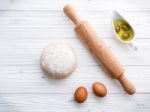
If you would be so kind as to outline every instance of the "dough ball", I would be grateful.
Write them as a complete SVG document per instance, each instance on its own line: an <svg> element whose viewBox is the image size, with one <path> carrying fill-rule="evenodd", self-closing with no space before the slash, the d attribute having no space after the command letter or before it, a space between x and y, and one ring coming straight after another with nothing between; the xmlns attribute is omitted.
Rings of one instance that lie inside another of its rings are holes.
<svg viewBox="0 0 150 112"><path fill-rule="evenodd" d="M73 49L69 44L59 43L53 43L51 44L50 44L45 48L44 49L41 56L41 64L42 68L47 75L55 79L61 79L66 77L70 75L74 70L76 66L76 57L75 53Z"/></svg>

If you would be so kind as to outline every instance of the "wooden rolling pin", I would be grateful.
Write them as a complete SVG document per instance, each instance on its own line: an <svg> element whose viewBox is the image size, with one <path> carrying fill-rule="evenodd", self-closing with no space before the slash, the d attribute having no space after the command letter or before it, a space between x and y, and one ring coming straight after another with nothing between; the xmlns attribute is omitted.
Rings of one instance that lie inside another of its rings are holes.
<svg viewBox="0 0 150 112"><path fill-rule="evenodd" d="M125 77L124 72L125 71L123 67L109 49L104 42L98 35L87 21L81 21L73 7L71 5L67 5L64 7L64 11L69 18L73 21L76 26L75 25L75 30L76 32L79 36L84 42L93 54L96 56L97 60L101 62L108 71L111 76L119 81L126 92L131 95L135 93L135 91L136 91L134 87L129 80Z"/></svg>

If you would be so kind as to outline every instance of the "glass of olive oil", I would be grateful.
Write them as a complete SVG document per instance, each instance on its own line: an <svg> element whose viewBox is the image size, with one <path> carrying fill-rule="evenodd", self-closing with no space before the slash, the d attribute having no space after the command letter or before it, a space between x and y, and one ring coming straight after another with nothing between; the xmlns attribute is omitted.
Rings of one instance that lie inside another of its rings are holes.
<svg viewBox="0 0 150 112"><path fill-rule="evenodd" d="M134 36L134 32L131 26L123 19L115 19L114 22L114 28L117 36L121 41L125 42L129 42L133 40Z"/></svg>
<svg viewBox="0 0 150 112"><path fill-rule="evenodd" d="M139 49L138 48L137 44L135 44L135 41L133 45L133 41L135 38L135 33L133 28L126 19L121 16L117 11L114 11L113 14L112 23L114 32L118 40L124 43L128 43L129 46L135 50Z"/></svg>

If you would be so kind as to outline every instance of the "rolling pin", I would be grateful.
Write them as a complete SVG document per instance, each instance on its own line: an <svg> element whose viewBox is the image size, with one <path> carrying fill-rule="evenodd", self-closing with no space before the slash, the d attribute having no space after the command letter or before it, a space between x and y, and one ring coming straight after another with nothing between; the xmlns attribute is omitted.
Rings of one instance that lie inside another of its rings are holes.
<svg viewBox="0 0 150 112"><path fill-rule="evenodd" d="M111 77L118 80L126 92L131 95L135 93L135 88L131 82L126 78L124 74L125 70L118 60L106 45L104 42L95 31L90 24L86 21L81 21L74 8L70 5L66 5L64 8L64 11L67 16L74 22L75 26L75 31L81 39L86 44L88 48L95 56L97 60L101 62L106 70L107 70Z"/></svg>

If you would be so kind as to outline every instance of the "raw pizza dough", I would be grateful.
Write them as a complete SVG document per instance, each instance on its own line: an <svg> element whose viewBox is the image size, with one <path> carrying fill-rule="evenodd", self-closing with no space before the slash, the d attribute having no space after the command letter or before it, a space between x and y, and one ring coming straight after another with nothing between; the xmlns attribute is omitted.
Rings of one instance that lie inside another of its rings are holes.
<svg viewBox="0 0 150 112"><path fill-rule="evenodd" d="M56 79L61 79L66 77L70 75L74 70L76 66L76 57L75 53L73 49L69 44L59 43L52 43L50 44L45 48L44 49L41 56L41 65L45 73L49 76Z"/></svg>

